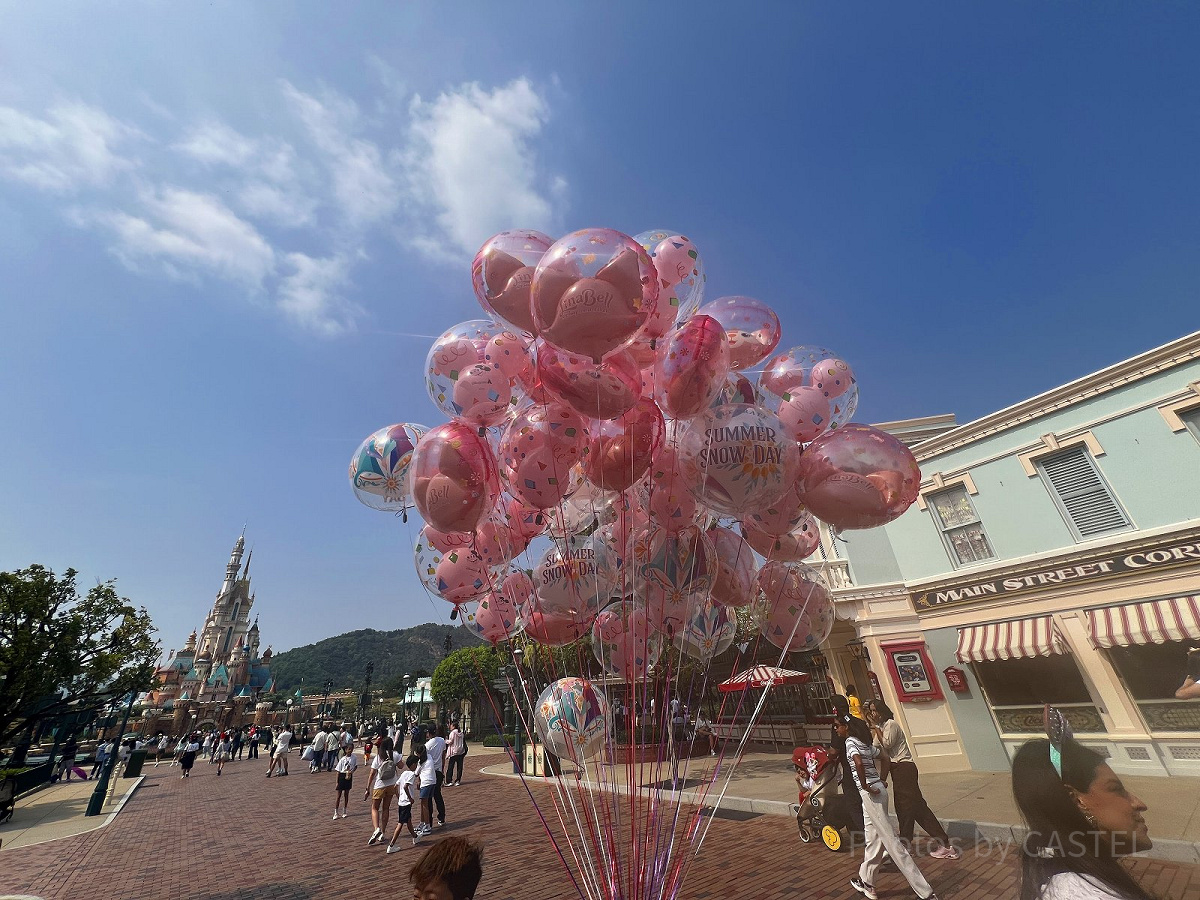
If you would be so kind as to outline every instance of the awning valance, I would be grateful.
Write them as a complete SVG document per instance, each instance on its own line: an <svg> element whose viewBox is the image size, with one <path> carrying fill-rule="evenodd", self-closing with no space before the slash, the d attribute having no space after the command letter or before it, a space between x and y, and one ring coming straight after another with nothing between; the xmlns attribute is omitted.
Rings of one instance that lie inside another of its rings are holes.
<svg viewBox="0 0 1200 900"><path fill-rule="evenodd" d="M758 665L734 675L719 685L719 690L723 692L732 692L739 691L749 688L761 688L770 685L793 684L800 684L809 681L811 676L807 673L763 665Z"/></svg>
<svg viewBox="0 0 1200 900"><path fill-rule="evenodd" d="M1200 640L1200 596L1184 596L1103 608L1087 611L1092 642L1098 648L1166 643L1171 641Z"/></svg>
<svg viewBox="0 0 1200 900"><path fill-rule="evenodd" d="M1051 617L1048 615L960 628L957 658L962 663L1041 657L1067 653L1066 647Z"/></svg>

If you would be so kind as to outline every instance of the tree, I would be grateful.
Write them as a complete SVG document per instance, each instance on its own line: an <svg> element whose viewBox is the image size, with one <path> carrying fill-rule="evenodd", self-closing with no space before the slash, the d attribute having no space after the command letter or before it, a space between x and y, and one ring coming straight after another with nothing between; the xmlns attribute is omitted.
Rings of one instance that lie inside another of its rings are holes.
<svg viewBox="0 0 1200 900"><path fill-rule="evenodd" d="M62 578L38 564L26 569L0 573L0 745L10 745L18 735L37 721L61 714L99 709L132 693L152 688L159 649L148 613L116 593L114 581L98 584L81 597L76 590L76 570L68 569Z"/></svg>
<svg viewBox="0 0 1200 900"><path fill-rule="evenodd" d="M443 707L468 699L473 699L491 686L491 682L499 676L502 661L499 653L491 647L479 646L452 651L434 670L431 681L431 693L434 701Z"/></svg>

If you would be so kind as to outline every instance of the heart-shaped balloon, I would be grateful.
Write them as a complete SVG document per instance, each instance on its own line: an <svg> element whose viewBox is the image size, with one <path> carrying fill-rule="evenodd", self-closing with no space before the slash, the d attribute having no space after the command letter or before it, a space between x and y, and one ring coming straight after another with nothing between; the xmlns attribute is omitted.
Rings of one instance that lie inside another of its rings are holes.
<svg viewBox="0 0 1200 900"><path fill-rule="evenodd" d="M484 309L525 332L536 333L530 305L530 294L535 267L552 243L552 239L540 232L524 230L502 232L493 236L479 250L472 264L472 280L477 298Z"/></svg>

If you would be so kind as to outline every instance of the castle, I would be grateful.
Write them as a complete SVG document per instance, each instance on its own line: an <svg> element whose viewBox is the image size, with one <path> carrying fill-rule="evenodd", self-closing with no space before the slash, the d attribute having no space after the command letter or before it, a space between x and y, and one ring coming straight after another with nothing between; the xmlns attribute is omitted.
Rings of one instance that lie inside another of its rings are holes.
<svg viewBox="0 0 1200 900"><path fill-rule="evenodd" d="M274 691L274 679L270 671L271 647L259 655L260 637L257 616L251 624L250 614L256 595L251 591L249 571L253 550L242 567L244 536L238 537L227 565L224 580L199 635L194 630L181 650L169 652L167 662L156 671L156 686L143 700L141 731L149 735L160 731L177 736L201 726L236 727L253 723L270 725L277 717L268 702L260 702L260 696Z"/></svg>

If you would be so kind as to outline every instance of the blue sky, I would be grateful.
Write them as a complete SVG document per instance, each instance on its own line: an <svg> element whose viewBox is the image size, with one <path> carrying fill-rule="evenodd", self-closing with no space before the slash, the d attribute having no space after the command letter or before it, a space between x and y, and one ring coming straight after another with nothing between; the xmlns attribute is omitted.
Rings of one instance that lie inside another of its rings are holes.
<svg viewBox="0 0 1200 900"><path fill-rule="evenodd" d="M236 535L247 522L263 637L281 649L358 627L393 628L446 617L448 605L424 596L410 562L416 527L358 505L346 484L345 467L359 440L386 423L440 421L420 382L429 335L478 315L467 266L474 249L495 230L529 226L557 234L587 226L677 229L694 239L706 261L709 297L745 293L771 302L783 320L785 346L816 343L835 348L856 367L865 422L954 411L964 422L1196 329L1200 209L1200 10L1187 4L764 4L749 12L714 3L654 8L631 3L551 4L31 4L0 2L0 568L75 566L85 585L107 577L154 614L166 650L202 623Z"/></svg>

